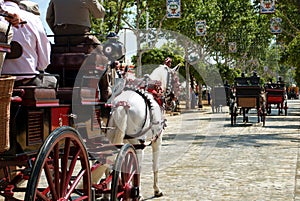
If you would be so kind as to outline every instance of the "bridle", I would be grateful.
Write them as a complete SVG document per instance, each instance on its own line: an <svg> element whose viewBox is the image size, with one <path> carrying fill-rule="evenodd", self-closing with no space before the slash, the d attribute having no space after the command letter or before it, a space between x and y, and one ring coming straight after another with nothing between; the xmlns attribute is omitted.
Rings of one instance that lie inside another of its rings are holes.
<svg viewBox="0 0 300 201"><path fill-rule="evenodd" d="M165 68L167 72L167 81L165 95L166 98L171 96L172 92L172 83L173 85L172 80L174 75L173 74L173 73L169 67L165 67Z"/></svg>

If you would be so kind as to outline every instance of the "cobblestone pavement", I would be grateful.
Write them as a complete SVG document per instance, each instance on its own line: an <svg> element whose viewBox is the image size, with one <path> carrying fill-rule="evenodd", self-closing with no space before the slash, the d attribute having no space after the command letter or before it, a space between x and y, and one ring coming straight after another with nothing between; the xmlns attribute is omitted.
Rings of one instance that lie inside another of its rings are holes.
<svg viewBox="0 0 300 201"><path fill-rule="evenodd" d="M300 100L288 100L288 116L277 115L277 109L272 109L272 113L267 116L265 127L258 123L255 111L250 111L249 124L242 123L242 117L238 115L237 125L231 126L228 108L223 108L223 113L212 113L210 108L186 111L178 116L167 116L167 127L164 133L159 176L160 186L164 193L163 197L153 198L153 181L151 166L151 147L146 147L141 178L142 187L141 191L145 200L179 200L184 201L193 200L206 201L210 200L217 201L283 201L300 200L300 162L299 158L300 132Z"/></svg>

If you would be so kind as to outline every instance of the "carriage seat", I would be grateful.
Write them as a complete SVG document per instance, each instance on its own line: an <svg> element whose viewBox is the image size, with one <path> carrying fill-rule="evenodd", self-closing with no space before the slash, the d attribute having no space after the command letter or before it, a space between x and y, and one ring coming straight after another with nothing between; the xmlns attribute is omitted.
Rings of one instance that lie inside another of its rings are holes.
<svg viewBox="0 0 300 201"><path fill-rule="evenodd" d="M50 71L59 71L66 70L79 69L86 58L88 56L84 53L52 53L51 56L51 62L50 66L48 66L47 70Z"/></svg>
<svg viewBox="0 0 300 201"><path fill-rule="evenodd" d="M53 88L42 88L35 86L19 86L15 88L14 89L14 94L19 94L21 90L21 97L22 99L21 104L25 106L45 107L50 106L57 106L59 105L59 101L57 98L56 94L56 90Z"/></svg>
<svg viewBox="0 0 300 201"><path fill-rule="evenodd" d="M51 45L51 63L50 67L52 71L54 69L59 70L63 70L60 68L71 69L79 69L84 61L87 57L88 56L92 54L92 50L90 46L82 44L82 45L67 46L55 45Z"/></svg>
<svg viewBox="0 0 300 201"><path fill-rule="evenodd" d="M234 81L236 86L248 86L253 85L251 86L259 85L260 79L260 77L236 77Z"/></svg>
<svg viewBox="0 0 300 201"><path fill-rule="evenodd" d="M72 87L64 87L62 88L63 87L57 89L57 98L58 98L60 103L63 104L70 104L72 103L72 99L73 89Z"/></svg>
<svg viewBox="0 0 300 201"><path fill-rule="evenodd" d="M91 45L80 44L78 45L59 45L51 44L51 52L56 54L69 53L81 53L90 54L92 51Z"/></svg>
<svg viewBox="0 0 300 201"><path fill-rule="evenodd" d="M22 103L22 97L23 97L25 93L24 89L13 89L12 95L11 98L11 103Z"/></svg>
<svg viewBox="0 0 300 201"><path fill-rule="evenodd" d="M265 85L265 88L268 89L284 89L285 85L284 83L269 83Z"/></svg>
<svg viewBox="0 0 300 201"><path fill-rule="evenodd" d="M83 45L71 46L58 46L52 45L52 49L51 53L50 64L47 68L47 72L54 74L59 74L59 85L62 87L73 87L77 74L81 68L84 63L84 70L97 70L96 58L96 54L92 52L88 47Z"/></svg>

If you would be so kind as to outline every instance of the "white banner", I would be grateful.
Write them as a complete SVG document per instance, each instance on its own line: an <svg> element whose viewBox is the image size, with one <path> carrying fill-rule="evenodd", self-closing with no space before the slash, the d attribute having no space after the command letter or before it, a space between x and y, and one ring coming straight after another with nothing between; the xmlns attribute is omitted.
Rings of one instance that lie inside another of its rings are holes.
<svg viewBox="0 0 300 201"><path fill-rule="evenodd" d="M260 13L262 14L266 14L275 13L275 0L261 0L260 9Z"/></svg>
<svg viewBox="0 0 300 201"><path fill-rule="evenodd" d="M224 45L225 43L225 34L220 32L216 33L216 40L220 45Z"/></svg>
<svg viewBox="0 0 300 201"><path fill-rule="evenodd" d="M229 53L236 53L237 51L236 42L230 42L228 43Z"/></svg>
<svg viewBox="0 0 300 201"><path fill-rule="evenodd" d="M271 33L278 34L282 32L280 25L281 25L282 19L278 17L273 17L272 19L271 17L270 24Z"/></svg>
<svg viewBox="0 0 300 201"><path fill-rule="evenodd" d="M199 20L201 21L197 21L195 24L196 28L196 36L205 36L206 34L206 21L204 20Z"/></svg>
<svg viewBox="0 0 300 201"><path fill-rule="evenodd" d="M180 18L181 16L181 5L180 0L167 0L166 4L167 6L167 18Z"/></svg>

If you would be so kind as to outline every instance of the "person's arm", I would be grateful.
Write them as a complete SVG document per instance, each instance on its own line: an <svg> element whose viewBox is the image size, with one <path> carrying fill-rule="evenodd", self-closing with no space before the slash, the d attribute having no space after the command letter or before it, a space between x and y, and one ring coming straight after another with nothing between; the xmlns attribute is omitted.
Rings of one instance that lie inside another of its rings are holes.
<svg viewBox="0 0 300 201"><path fill-rule="evenodd" d="M38 58L37 59L37 70L42 71L44 71L50 63L50 56L51 46L41 21L38 21L36 25L36 29L37 33L36 34L37 40L36 49Z"/></svg>
<svg viewBox="0 0 300 201"><path fill-rule="evenodd" d="M0 0L0 12L2 17L4 17L4 19L10 23L13 27L18 28L19 28L20 23L23 26L26 22L21 19L19 15L15 13L11 13L2 8L3 2L4 1Z"/></svg>
<svg viewBox="0 0 300 201"><path fill-rule="evenodd" d="M20 15L14 14L13 14L6 12L5 14L9 15L6 17L5 18L8 22L12 24L12 26L16 27L17 29L19 25L22 20L21 19L19 16Z"/></svg>
<svg viewBox="0 0 300 201"><path fill-rule="evenodd" d="M54 6L51 0L50 2L47 9L46 17L46 21L51 30L53 31L54 29L55 23L54 25L55 21L55 15Z"/></svg>
<svg viewBox="0 0 300 201"><path fill-rule="evenodd" d="M88 8L90 12L94 18L104 18L105 14L105 10L103 6L100 4L98 0L90 0L88 6Z"/></svg>

